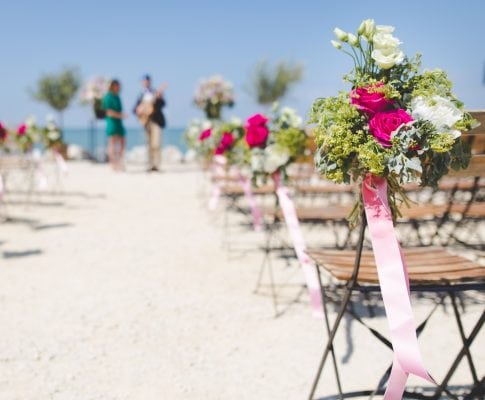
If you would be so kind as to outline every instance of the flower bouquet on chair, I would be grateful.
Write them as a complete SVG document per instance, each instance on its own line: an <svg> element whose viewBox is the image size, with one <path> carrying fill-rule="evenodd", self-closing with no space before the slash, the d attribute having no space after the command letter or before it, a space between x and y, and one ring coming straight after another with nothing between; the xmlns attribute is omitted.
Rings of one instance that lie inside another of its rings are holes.
<svg viewBox="0 0 485 400"><path fill-rule="evenodd" d="M463 105L452 92L452 85L445 72L439 69L419 73L421 55L417 54L414 58L409 58L398 48L401 43L393 34L394 27L377 25L372 20L364 20L355 35L336 28L335 33L338 41L332 40L333 46L351 57L355 68L343 78L351 85L351 90L340 92L338 96L318 99L313 103L309 122L315 124L315 135L318 147L316 154L316 167L325 177L338 183L360 182L368 174L385 178L389 186L388 195L394 218L399 215L397 199L406 201L401 185L414 181L424 186L436 186L440 178L447 174L450 168L458 169L467 167L470 157L470 151L467 144L460 140L461 131L469 130L475 123L472 117L463 110ZM350 219L355 222L361 202Z"/></svg>
<svg viewBox="0 0 485 400"><path fill-rule="evenodd" d="M247 120L245 125L246 131L245 140L250 150L249 160L252 176L253 183L256 185L266 182L268 177L278 175L285 181L287 177L287 167L300 157L304 155L308 138L306 133L302 126L302 118L297 115L296 111L286 106L279 111L277 104L274 108L274 115L271 121L268 118L261 114L254 115Z"/></svg>
<svg viewBox="0 0 485 400"><path fill-rule="evenodd" d="M196 90L194 96L194 102L196 106L205 112L207 118L211 120L217 120L221 119L222 108L225 106L232 107L234 104L234 98L233 85L228 81L224 80L222 76L214 75L208 79L202 80Z"/></svg>
<svg viewBox="0 0 485 400"><path fill-rule="evenodd" d="M8 139L9 133L7 128L0 122L0 150L2 150L4 149Z"/></svg>
<svg viewBox="0 0 485 400"><path fill-rule="evenodd" d="M364 20L355 35L336 28L334 32L338 40L332 40L332 46L351 56L355 68L343 78L352 87L334 97L317 99L312 106L310 121L313 125L318 148L315 155L316 167L325 177L338 183L359 182L362 191L350 221L356 222L360 216L361 226L353 279L357 280L365 228L369 229L383 300L390 329L394 360L384 400L401 398L408 375L413 374L427 380L432 381L423 365L417 341L415 324L409 296L409 284L406 268L394 228L394 220L399 214L399 204L406 201L403 185L409 182L416 182L423 186L436 186L438 182L451 169L467 168L470 158L470 148L460 139L461 133L477 124L452 92L452 84L444 71L438 69L420 72L420 54L410 59L398 48L401 43L393 34L394 27L377 25L372 20Z"/></svg>
<svg viewBox="0 0 485 400"><path fill-rule="evenodd" d="M19 125L17 129L14 133L15 144L17 148L20 153L29 153L32 149L35 143L39 142L41 139L41 129L37 125L34 117L28 117L25 122Z"/></svg>
<svg viewBox="0 0 485 400"><path fill-rule="evenodd" d="M293 109L285 107L280 110L276 104L273 110L274 114L271 121L263 115L257 114L248 119L245 126L246 130L245 140L250 150L249 160L253 184L257 186L265 183L270 176L275 184L276 206L281 209L297 258L302 268L310 298L310 302L315 316L322 317L322 308L321 294L319 287L317 272L313 264L306 253L306 245L299 224L295 207L290 195L289 190L285 185L287 178L287 168L294 162L305 154L307 147L308 137L302 126L302 119Z"/></svg>
<svg viewBox="0 0 485 400"><path fill-rule="evenodd" d="M81 91L80 98L81 104L88 104L92 106L94 115L96 119L104 119L106 115L105 111L102 107L102 99L105 94L108 90L109 83L107 79L101 76L97 76L86 82Z"/></svg>

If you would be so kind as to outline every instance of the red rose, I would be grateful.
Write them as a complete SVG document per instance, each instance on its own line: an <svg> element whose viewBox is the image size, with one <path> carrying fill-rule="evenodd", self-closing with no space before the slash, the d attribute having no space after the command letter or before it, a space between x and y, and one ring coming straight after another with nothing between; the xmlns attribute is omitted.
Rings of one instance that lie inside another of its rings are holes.
<svg viewBox="0 0 485 400"><path fill-rule="evenodd" d="M211 136L212 132L211 129L206 129L201 133L199 137L199 141L203 141Z"/></svg>
<svg viewBox="0 0 485 400"><path fill-rule="evenodd" d="M366 87L359 88L352 90L350 95L351 99L351 104L357 106L359 110L363 111L371 117L376 113L388 110L396 103L392 100L390 100L385 97L384 93L375 90L383 86L383 82L378 82L380 83Z"/></svg>
<svg viewBox="0 0 485 400"><path fill-rule="evenodd" d="M235 140L234 136L229 132L224 132L221 138L220 142L218 146L215 150L215 154L217 155L221 155L226 151L230 149L230 148L233 144Z"/></svg>
<svg viewBox="0 0 485 400"><path fill-rule="evenodd" d="M21 124L18 128L17 133L20 137L21 136L25 135L27 128L25 124Z"/></svg>
<svg viewBox="0 0 485 400"><path fill-rule="evenodd" d="M407 112L402 109L398 109L396 110L392 110L374 113L375 114L369 122L369 131L383 147L391 147L391 134L397 130L401 125L413 121L413 119Z"/></svg>
<svg viewBox="0 0 485 400"><path fill-rule="evenodd" d="M250 148L259 147L263 147L265 144L269 134L269 130L266 124L269 121L266 117L260 114L256 114L248 119L245 126L246 130L246 134L245 139Z"/></svg>
<svg viewBox="0 0 485 400"><path fill-rule="evenodd" d="M0 140L5 140L8 134L8 132L6 128L4 127L2 123L0 123Z"/></svg>

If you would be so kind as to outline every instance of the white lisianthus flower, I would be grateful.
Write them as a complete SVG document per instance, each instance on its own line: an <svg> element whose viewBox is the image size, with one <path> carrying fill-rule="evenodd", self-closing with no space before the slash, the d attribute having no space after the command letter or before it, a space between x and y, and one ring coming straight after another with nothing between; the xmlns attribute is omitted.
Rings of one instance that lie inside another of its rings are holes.
<svg viewBox="0 0 485 400"><path fill-rule="evenodd" d="M296 110L293 109L289 107L283 107L281 111L280 121L290 127L299 128L301 125L303 121L301 117L297 114Z"/></svg>
<svg viewBox="0 0 485 400"><path fill-rule="evenodd" d="M56 140L60 139L60 132L56 129L54 130L49 130L48 134L47 135L48 139L52 141L56 141Z"/></svg>
<svg viewBox="0 0 485 400"><path fill-rule="evenodd" d="M242 122L240 118L236 117L232 117L230 120L230 123L231 125L240 126L242 125Z"/></svg>
<svg viewBox="0 0 485 400"><path fill-rule="evenodd" d="M359 42L358 38L354 35L352 33L348 33L348 43L352 46L356 48Z"/></svg>
<svg viewBox="0 0 485 400"><path fill-rule="evenodd" d="M285 150L281 149L278 145L274 144L266 147L264 151L265 155L264 164L264 172L271 174L278 170L277 169L281 167L287 163L290 157L289 153Z"/></svg>
<svg viewBox="0 0 485 400"><path fill-rule="evenodd" d="M339 40L345 42L347 42L348 38L348 34L344 31L338 28L335 28L334 31L334 33Z"/></svg>
<svg viewBox="0 0 485 400"><path fill-rule="evenodd" d="M375 23L373 19L365 19L360 25L358 29L358 35L359 35L363 36L369 40L370 39L371 39L374 34L375 30Z"/></svg>
<svg viewBox="0 0 485 400"><path fill-rule="evenodd" d="M393 33L395 29L395 27L387 25L377 25L375 28L375 32L378 33Z"/></svg>
<svg viewBox="0 0 485 400"><path fill-rule="evenodd" d="M210 129L212 128L212 124L209 120L205 120L203 121L201 126L202 130Z"/></svg>
<svg viewBox="0 0 485 400"><path fill-rule="evenodd" d="M463 118L463 111L458 108L454 102L440 96L434 96L430 99L427 99L422 96L418 96L411 101L411 114L414 119L428 121L434 125L438 133L452 134L454 138L458 138L462 133L458 130L454 129L454 125Z"/></svg>
<svg viewBox="0 0 485 400"><path fill-rule="evenodd" d="M27 129L31 129L35 127L36 123L36 119L35 116L31 115L26 119L25 124L27 128Z"/></svg>
<svg viewBox="0 0 485 400"><path fill-rule="evenodd" d="M342 44L341 43L334 40L331 40L331 43L334 48L335 46L335 48L340 50L342 48Z"/></svg>
<svg viewBox="0 0 485 400"><path fill-rule="evenodd" d="M371 56L376 62L379 67L383 69L388 69L401 62L404 60L404 53L398 48L401 43L400 40L392 35L395 27L380 25L375 27L375 33L372 38L372 41L374 45L374 49Z"/></svg>
<svg viewBox="0 0 485 400"><path fill-rule="evenodd" d="M390 33L386 32L376 32L373 37L374 48L378 49L387 48L397 48L401 43L399 39L395 37Z"/></svg>
<svg viewBox="0 0 485 400"><path fill-rule="evenodd" d="M378 49L373 50L371 56L376 62L379 67L383 69L389 69L397 64L401 63L404 59L404 54L399 48L391 47L386 48Z"/></svg>

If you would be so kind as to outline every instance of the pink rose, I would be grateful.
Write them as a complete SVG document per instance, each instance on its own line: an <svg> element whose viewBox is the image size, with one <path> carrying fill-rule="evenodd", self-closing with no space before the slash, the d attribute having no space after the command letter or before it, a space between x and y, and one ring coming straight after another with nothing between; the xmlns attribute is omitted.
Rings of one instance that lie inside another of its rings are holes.
<svg viewBox="0 0 485 400"><path fill-rule="evenodd" d="M220 142L218 146L215 150L215 154L217 155L221 155L226 151L230 149L230 148L233 144L235 140L234 136L229 132L224 132L221 138Z"/></svg>
<svg viewBox="0 0 485 400"><path fill-rule="evenodd" d="M396 103L392 100L390 100L385 97L384 93L375 90L383 86L383 82L378 82L380 83L366 87L359 88L352 90L350 95L351 99L351 104L357 106L359 110L363 111L371 117L376 113L388 110Z"/></svg>
<svg viewBox="0 0 485 400"><path fill-rule="evenodd" d="M246 130L246 134L245 139L250 148L259 147L263 147L265 144L269 134L269 130L267 126L268 119L264 116L260 114L256 114L248 119L245 126Z"/></svg>
<svg viewBox="0 0 485 400"><path fill-rule="evenodd" d="M206 129L201 133L199 137L199 141L203 141L211 136L212 132L211 129Z"/></svg>
<svg viewBox="0 0 485 400"><path fill-rule="evenodd" d="M375 114L369 122L369 131L383 147L391 147L391 134L397 130L401 125L413 121L413 119L407 112L402 109L398 109L396 110L392 110L374 113Z"/></svg>
<svg viewBox="0 0 485 400"><path fill-rule="evenodd" d="M25 124L21 124L18 128L17 133L20 137L21 136L25 135L27 128Z"/></svg>

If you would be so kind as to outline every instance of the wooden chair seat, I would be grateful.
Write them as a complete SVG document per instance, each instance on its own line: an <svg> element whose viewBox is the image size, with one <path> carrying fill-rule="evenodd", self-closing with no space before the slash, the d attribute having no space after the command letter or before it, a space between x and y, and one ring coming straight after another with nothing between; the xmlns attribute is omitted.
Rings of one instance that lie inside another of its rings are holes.
<svg viewBox="0 0 485 400"><path fill-rule="evenodd" d="M350 185L340 184L328 184L322 185L300 184L295 187L296 192L300 194L322 194L345 193L350 193L354 190L354 186Z"/></svg>
<svg viewBox="0 0 485 400"><path fill-rule="evenodd" d="M411 285L438 284L449 284L470 281L485 280L485 268L474 262L457 255L452 255L443 248L436 247L404 248L404 255ZM349 250L311 250L307 252L317 265L325 269L335 278L342 281L347 281L351 279L355 258L355 251ZM378 277L373 253L369 251L363 251L358 278L358 282L378 284Z"/></svg>
<svg viewBox="0 0 485 400"><path fill-rule="evenodd" d="M224 196L235 197L244 195L244 189L239 185L224 185L221 191ZM264 195L271 194L275 193L275 189L273 185L263 185L265 186L257 187L252 189L252 193L258 195Z"/></svg>
<svg viewBox="0 0 485 400"><path fill-rule="evenodd" d="M409 208L403 206L401 209L402 219L420 219L442 217L445 213L465 215L470 218L480 218L485 217L485 202L479 202L470 204L462 203L457 203L450 206L446 204L440 205L428 204L430 203L413 205ZM323 222L331 220L343 220L347 218L351 211L353 206L331 205L326 206L296 207L297 216L300 222ZM265 214L281 219L283 216L282 210L265 210Z"/></svg>
<svg viewBox="0 0 485 400"><path fill-rule="evenodd" d="M218 182L216 181L223 182L232 182L232 183L236 182L236 183L240 181L241 178L239 176L235 175L225 175L223 176L212 176L211 179L214 182Z"/></svg>
<svg viewBox="0 0 485 400"><path fill-rule="evenodd" d="M348 206L332 205L324 207L297 207L296 210L298 220L303 223L316 222L322 222L334 220L345 220L348 216L352 208ZM285 218L281 209L273 210L275 209L265 209L263 214L280 219Z"/></svg>

